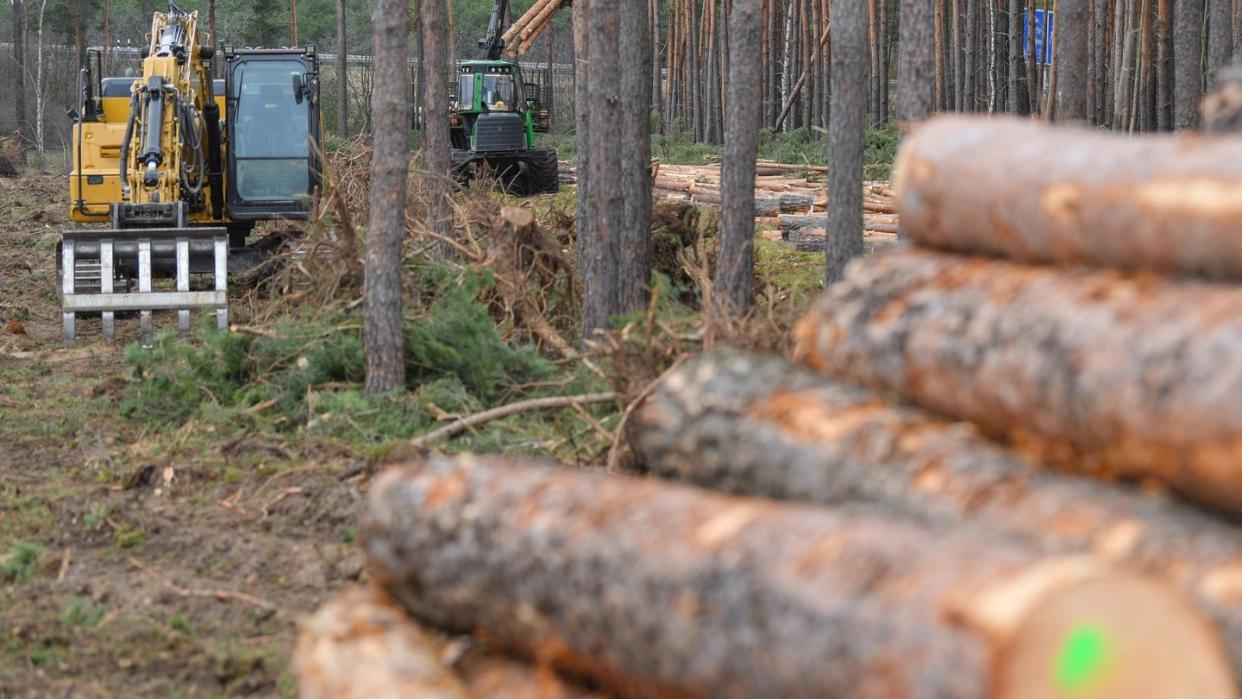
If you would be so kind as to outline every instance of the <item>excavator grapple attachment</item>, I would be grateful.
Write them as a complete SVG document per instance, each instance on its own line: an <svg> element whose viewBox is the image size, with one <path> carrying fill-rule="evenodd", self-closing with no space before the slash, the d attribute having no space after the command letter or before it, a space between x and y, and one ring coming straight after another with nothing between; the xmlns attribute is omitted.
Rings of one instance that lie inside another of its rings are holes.
<svg viewBox="0 0 1242 699"><path fill-rule="evenodd" d="M219 329L228 329L227 274L229 241L227 228L204 228L175 229L80 230L63 233L60 256L64 345L74 346L76 313L102 313L103 336L110 341L115 339L115 312L138 312L141 326L141 340L144 347L152 347L152 311L177 310L180 332L188 336L190 329L190 311L196 309L215 310ZM207 272L213 279L209 290L190 290L190 279L193 272ZM171 272L175 288L154 290L152 281Z"/></svg>

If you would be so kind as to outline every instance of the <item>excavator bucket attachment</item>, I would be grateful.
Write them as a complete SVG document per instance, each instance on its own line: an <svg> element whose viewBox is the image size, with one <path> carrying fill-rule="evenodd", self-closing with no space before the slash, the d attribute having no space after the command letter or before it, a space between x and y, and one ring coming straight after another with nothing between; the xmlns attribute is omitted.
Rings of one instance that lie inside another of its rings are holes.
<svg viewBox="0 0 1242 699"><path fill-rule="evenodd" d="M228 328L227 275L229 241L227 228L192 228L166 229L70 230L63 234L60 255L64 345L74 346L76 313L102 313L103 336L110 341L115 340L115 312L137 312L140 318L142 346L152 347L152 312L162 310L177 310L181 334L189 335L191 309L215 310L218 327L223 330ZM190 275L195 272L206 272L214 277L213 289L190 291ZM166 272L174 272L175 290L154 290L152 280L158 276L168 276ZM118 289L118 280L124 280L122 289Z"/></svg>

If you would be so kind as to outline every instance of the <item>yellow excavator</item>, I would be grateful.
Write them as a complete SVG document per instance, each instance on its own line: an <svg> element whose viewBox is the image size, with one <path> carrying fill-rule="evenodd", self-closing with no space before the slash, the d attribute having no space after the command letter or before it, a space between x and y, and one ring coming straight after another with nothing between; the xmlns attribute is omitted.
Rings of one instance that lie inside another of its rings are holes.
<svg viewBox="0 0 1242 699"><path fill-rule="evenodd" d="M188 333L191 309L215 310L220 328L228 328L228 273L262 264L262 253L244 246L255 225L264 221L305 219L322 181L318 61L314 48L223 50L223 79L213 75L214 46L203 42L196 12L184 12L171 3L168 13L155 12L139 77L103 77L99 52L93 50L80 73L80 104L73 111L72 169L69 176L70 216L74 222L104 226L65 231L58 249L65 345L74 344L76 313L101 314L104 337L114 339L116 312L138 312L145 346L151 345L152 311L177 310L182 333ZM202 284L203 274L215 279Z"/></svg>

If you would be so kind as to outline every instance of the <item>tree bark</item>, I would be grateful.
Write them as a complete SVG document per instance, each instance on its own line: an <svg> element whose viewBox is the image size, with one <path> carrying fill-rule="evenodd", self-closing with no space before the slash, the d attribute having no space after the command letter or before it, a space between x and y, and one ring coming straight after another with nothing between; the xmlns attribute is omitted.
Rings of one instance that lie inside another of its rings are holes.
<svg viewBox="0 0 1242 699"><path fill-rule="evenodd" d="M26 69L25 52L23 44L25 15L23 0L14 0L12 11L12 40L15 64L13 93L15 124L22 155L26 153L29 147L29 136L26 112L25 89L25 79Z"/></svg>
<svg viewBox="0 0 1242 699"><path fill-rule="evenodd" d="M624 214L620 233L619 280L619 300L622 313L645 309L647 305L651 272L651 123L652 115L651 90L653 69L647 7L635 0L620 4L620 86L623 96L621 117L624 131L619 151L625 155L614 167L621 168Z"/></svg>
<svg viewBox="0 0 1242 699"><path fill-rule="evenodd" d="M936 99L935 88L935 6L927 0L902 0L900 8L900 36L898 104L899 118L906 126L925 120L935 108Z"/></svg>
<svg viewBox="0 0 1242 699"><path fill-rule="evenodd" d="M1157 129L1162 132L1173 130L1173 45L1170 27L1172 16L1170 8L1171 0L1158 0L1157 7L1156 40L1157 47L1156 70L1156 103Z"/></svg>
<svg viewBox="0 0 1242 699"><path fill-rule="evenodd" d="M1028 261L1074 263L1242 279L1242 243L1235 224L1242 216L1242 201L1231 194L1242 187L1242 146L1232 138L1171 135L1130 139L1086 129L1054 129L1017 120L983 120L955 117L935 120L907 140L898 159L896 189L902 225L919 245L966 252L999 255ZM1089 158L1091 168L1082 168L1083 158Z"/></svg>
<svg viewBox="0 0 1242 699"><path fill-rule="evenodd" d="M1207 85L1211 86L1215 84L1220 71L1230 64L1233 53L1233 0L1207 0L1208 24L1207 49Z"/></svg>
<svg viewBox="0 0 1242 699"><path fill-rule="evenodd" d="M348 109L348 53L346 7L345 0L337 0L336 4L337 14L337 38L338 54L336 67L338 84L337 97L337 113L338 133L343 138L349 138Z"/></svg>
<svg viewBox="0 0 1242 699"><path fill-rule="evenodd" d="M1056 118L1060 122L1088 121L1087 105L1088 67L1090 53L1088 0L1058 0L1058 14L1056 18L1055 40L1057 57L1056 62L1058 74L1057 83L1057 99Z"/></svg>
<svg viewBox="0 0 1242 699"><path fill-rule="evenodd" d="M1180 696L1195 686L1200 696L1229 697L1233 690L1215 636L1191 608L1156 582L1105 568L1091 559L1050 557L971 528L940 529L859 510L833 510L712 494L686 487L507 460L439 459L382 475L372 487L362 529L372 571L384 587L418 616L447 629L484 635L557 666L572 667L626 696L720 697L1005 697L1029 696L1031 683L1044 684L1067 636L1088 618L1111 637L1127 639L1110 661L1111 673L1090 677L1096 696Z"/></svg>
<svg viewBox="0 0 1242 699"><path fill-rule="evenodd" d="M621 133L622 113L617 86L617 70L620 65L619 8L615 3L593 0L588 4L590 57L588 70L589 118L589 137L585 145L589 150L591 217L579 231L578 243L583 249L582 257L587 263L582 275L584 290L582 330L584 340L593 339L599 331L608 330L610 318L621 311L619 278L622 228L624 221L624 193L618 166L621 161Z"/></svg>
<svg viewBox="0 0 1242 699"><path fill-rule="evenodd" d="M1079 268L1065 270L987 259L915 251L885 255L855 269L798 328L799 357L821 372L902 394L917 405L977 424L988 433L1006 438L1036 459L1101 476L1159 480L1199 502L1235 513L1242 512L1242 460L1242 367L1230 362L1242 330L1242 298L1233 287Z"/></svg>
<svg viewBox="0 0 1242 699"><path fill-rule="evenodd" d="M432 228L441 239L450 239L454 234L454 215L451 197L454 185L451 173L451 139L448 119L449 109L450 76L456 80L455 69L450 59L450 43L453 36L448 30L449 17L443 3L436 0L422 0L422 8L419 19L424 56L419 57L427 63L425 73L423 143L421 148L426 174L426 188L428 199L428 216ZM441 255L450 255L449 246L441 244Z"/></svg>
<svg viewBox="0 0 1242 699"><path fill-rule="evenodd" d="M724 156L721 169L720 249L714 282L716 298L729 306L726 311L740 315L748 313L753 302L754 268L755 167L757 156L757 136L762 116L761 70L759 13L761 0L733 0L731 28L729 111L727 115Z"/></svg>
<svg viewBox="0 0 1242 699"><path fill-rule="evenodd" d="M1028 115L1030 111L1028 78L1024 56L1023 34L1024 6L1023 0L1009 0L1008 28L1009 36L1009 98L1008 102L1009 110L1018 115Z"/></svg>
<svg viewBox="0 0 1242 699"><path fill-rule="evenodd" d="M657 475L731 493L838 505L862 501L936 522L957 525L967 522L1056 551L1087 553L1123 563L1179 586L1209 614L1222 634L1236 676L1242 677L1242 608L1226 580L1235 579L1238 561L1242 560L1242 528L1159 496L1050 472L987 440L975 430L917 409L889 405L873 392L820 376L776 358L720 351L693 361L667 375L629 421L629 441L647 470Z"/></svg>
<svg viewBox="0 0 1242 699"><path fill-rule="evenodd" d="M366 391L374 395L404 388L405 377L401 274L408 153L409 100L405 77L409 19L407 3L397 0L375 0L372 19L374 34L375 64L375 86L372 105L372 122L374 126L370 202L365 263L364 339L366 363ZM438 2L428 2L424 5L439 6Z"/></svg>
<svg viewBox="0 0 1242 699"><path fill-rule="evenodd" d="M1199 123L1199 111L1203 93L1203 40L1204 0L1174 0L1174 26L1173 31L1174 53L1174 127L1179 130L1196 129Z"/></svg>
<svg viewBox="0 0 1242 699"><path fill-rule="evenodd" d="M862 171L866 132L866 119L868 99L867 11L857 0L831 0L832 78L829 138L832 160L828 178L829 184L828 234L825 246L826 280L829 285L842 277L846 263L863 252Z"/></svg>
<svg viewBox="0 0 1242 699"><path fill-rule="evenodd" d="M563 699L586 698L589 694L527 664L510 660L474 646L449 666L444 659L450 656L447 639L414 620L388 594L373 586L348 588L320 608L311 618L301 625L293 666L302 699Z"/></svg>

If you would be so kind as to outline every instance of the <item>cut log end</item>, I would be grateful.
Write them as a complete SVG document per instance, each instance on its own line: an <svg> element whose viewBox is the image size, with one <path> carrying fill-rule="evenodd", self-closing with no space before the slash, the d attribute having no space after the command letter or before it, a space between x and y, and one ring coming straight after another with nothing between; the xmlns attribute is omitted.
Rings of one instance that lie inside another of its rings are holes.
<svg viewBox="0 0 1242 699"><path fill-rule="evenodd" d="M995 696L1010 699L1065 699L1069 698L1124 699L1142 696L1180 698L1233 697L1237 694L1217 637L1185 601L1155 583L1126 573L1098 573L1043 594L1035 608L1002 645L997 671Z"/></svg>

